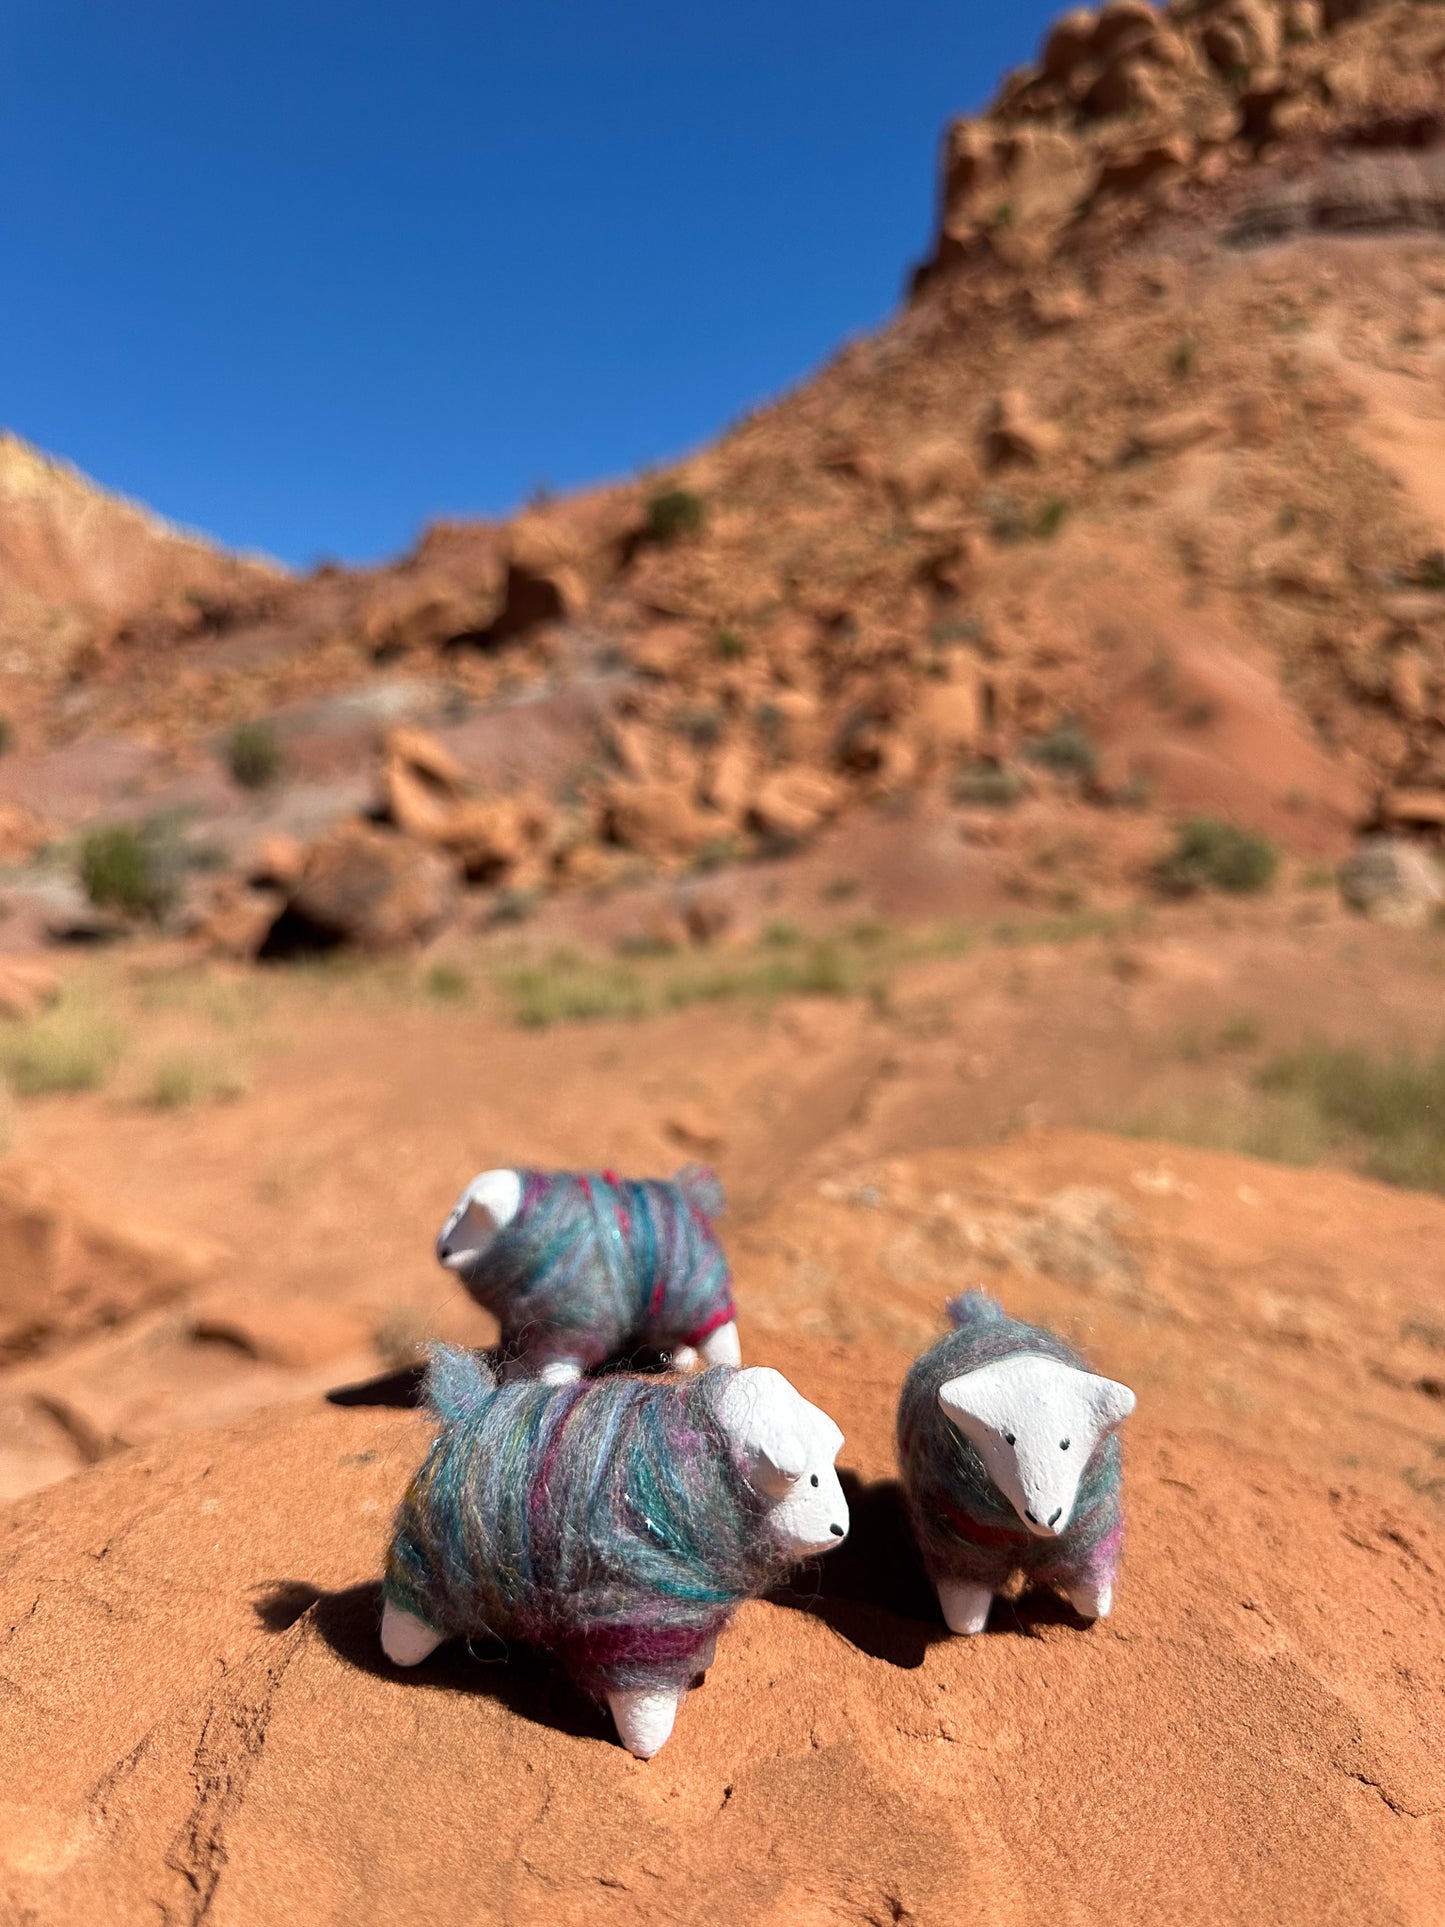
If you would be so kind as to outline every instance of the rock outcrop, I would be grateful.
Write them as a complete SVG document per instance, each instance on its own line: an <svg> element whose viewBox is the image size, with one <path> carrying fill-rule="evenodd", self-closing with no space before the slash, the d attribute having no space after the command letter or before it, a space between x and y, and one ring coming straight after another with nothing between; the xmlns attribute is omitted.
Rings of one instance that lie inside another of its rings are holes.
<svg viewBox="0 0 1445 1927"><path fill-rule="evenodd" d="M1128 1455L1130 1542L1116 1616L1088 1631L1046 1598L1002 1606L988 1638L947 1639L909 1545L892 1472L891 1411L905 1356L874 1347L777 1342L766 1354L842 1420L854 1525L850 1546L741 1615L663 1755L644 1767L616 1746L605 1719L533 1655L454 1649L403 1675L380 1655L378 1575L390 1511L427 1434L416 1417L396 1410L318 1408L131 1454L13 1508L4 1521L5 1775L0 1797L0 1909L43 1927L169 1919L262 1927L300 1920L410 1921L420 1903L442 1927L492 1923L900 1921L940 1927L969 1916L1032 1923L1150 1913L1188 1927L1232 1919L1432 1923L1445 1871L1436 1818L1445 1796L1439 1748L1445 1541L1415 1514L1141 1416Z"/></svg>

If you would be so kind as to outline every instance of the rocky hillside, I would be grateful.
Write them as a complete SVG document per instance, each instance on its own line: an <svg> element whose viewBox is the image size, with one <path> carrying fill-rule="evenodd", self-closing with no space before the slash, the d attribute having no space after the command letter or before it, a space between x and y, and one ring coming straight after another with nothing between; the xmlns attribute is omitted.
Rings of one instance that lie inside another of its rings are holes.
<svg viewBox="0 0 1445 1927"><path fill-rule="evenodd" d="M927 803L1017 897L1090 901L1147 888L1179 818L1204 814L1260 834L1304 861L1335 860L1371 824L1436 835L1445 816L1445 259L1445 23L1426 1L1236 0L1165 7L1113 0L1062 19L984 117L949 131L937 242L897 322L667 474L529 508L506 523L436 527L396 566L156 599L13 680L15 704L34 718L32 760L0 770L0 798L29 813L18 847L94 817L180 807L214 818L242 873L191 920L233 948L300 938L390 941L456 915L458 885L528 897L800 848L833 819ZM250 807L226 774L232 731L261 722L288 783ZM374 918L341 905L390 893L408 874L411 906ZM1039 850L1076 847L1065 889Z"/></svg>
<svg viewBox="0 0 1445 1927"><path fill-rule="evenodd" d="M150 512L100 488L70 466L42 454L14 435L0 432L0 633L6 652L4 667L7 677L53 674L68 667L76 648L143 611L179 605L201 606L283 580L280 569L260 561L233 557L201 539L171 527Z"/></svg>

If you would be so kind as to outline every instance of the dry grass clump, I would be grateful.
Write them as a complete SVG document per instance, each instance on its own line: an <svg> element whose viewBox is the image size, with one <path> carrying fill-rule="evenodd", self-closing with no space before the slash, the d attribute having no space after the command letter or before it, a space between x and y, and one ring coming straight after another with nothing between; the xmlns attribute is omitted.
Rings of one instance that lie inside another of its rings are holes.
<svg viewBox="0 0 1445 1927"><path fill-rule="evenodd" d="M108 1081L125 1053L128 1040L122 1027L82 991L68 985L55 1005L37 1017L0 1029L0 1072L14 1094L23 1097L98 1089Z"/></svg>
<svg viewBox="0 0 1445 1927"><path fill-rule="evenodd" d="M229 1102L243 1096L249 1088L248 1080L237 1065L186 1049L174 1049L159 1058L153 1067L143 1100L154 1108L165 1110L185 1109L200 1103Z"/></svg>

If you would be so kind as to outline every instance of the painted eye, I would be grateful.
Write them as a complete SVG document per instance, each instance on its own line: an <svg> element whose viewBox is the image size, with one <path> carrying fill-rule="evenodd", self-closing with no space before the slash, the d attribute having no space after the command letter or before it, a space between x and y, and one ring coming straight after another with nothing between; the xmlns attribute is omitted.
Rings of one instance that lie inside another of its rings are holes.
<svg viewBox="0 0 1445 1927"><path fill-rule="evenodd" d="M1016 1437L1012 1432L1005 1434L1005 1442L1012 1447L1016 1444Z"/></svg>
<svg viewBox="0 0 1445 1927"><path fill-rule="evenodd" d="M1060 1449L1066 1451L1069 1449L1071 1441L1067 1438L1060 1440Z"/></svg>
<svg viewBox="0 0 1445 1927"><path fill-rule="evenodd" d="M812 1487L817 1488L820 1482L818 1475L815 1474L810 1477L810 1483Z"/></svg>

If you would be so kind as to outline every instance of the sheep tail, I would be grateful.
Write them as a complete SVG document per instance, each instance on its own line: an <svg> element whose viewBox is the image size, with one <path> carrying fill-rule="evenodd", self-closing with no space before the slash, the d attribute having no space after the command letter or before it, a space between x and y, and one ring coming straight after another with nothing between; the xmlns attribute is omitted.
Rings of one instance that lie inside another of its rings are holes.
<svg viewBox="0 0 1445 1927"><path fill-rule="evenodd" d="M460 1423L476 1416L490 1400L496 1390L496 1381L484 1357L474 1352L443 1345L430 1347L428 1366L423 1388L423 1398L428 1408L446 1424Z"/></svg>
<svg viewBox="0 0 1445 1927"><path fill-rule="evenodd" d="M712 1168L691 1162L676 1173L673 1181L691 1205L708 1221L717 1220L725 1211L725 1194L721 1181Z"/></svg>
<svg viewBox="0 0 1445 1927"><path fill-rule="evenodd" d="M973 1290L948 1300L946 1306L951 1322L957 1327L981 1327L1006 1322L1007 1315L999 1303L982 1291Z"/></svg>

